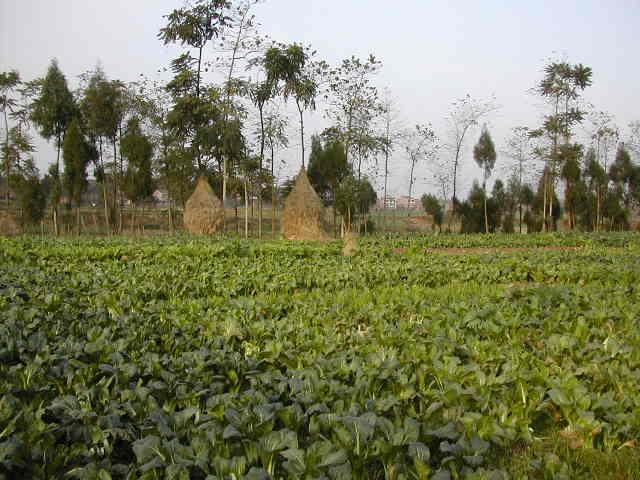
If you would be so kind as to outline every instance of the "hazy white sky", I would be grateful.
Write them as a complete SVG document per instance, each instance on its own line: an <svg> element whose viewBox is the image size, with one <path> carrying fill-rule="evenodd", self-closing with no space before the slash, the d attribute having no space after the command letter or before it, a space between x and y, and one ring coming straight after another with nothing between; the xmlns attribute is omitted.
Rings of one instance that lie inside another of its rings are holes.
<svg viewBox="0 0 640 480"><path fill-rule="evenodd" d="M502 148L511 127L522 125L537 127L543 112L541 102L529 92L539 79L547 58L563 56L572 63L583 63L593 68L593 85L585 93L585 99L614 116L623 134L629 121L640 119L638 91L640 72L637 51L640 39L640 0L592 1L438 0L267 0L255 9L262 31L276 40L310 43L330 64L352 55L364 57L373 52L384 64L376 85L390 88L405 125L431 122L440 136L446 139L445 119L452 101L468 93L475 97L495 96L501 108L486 119L498 148ZM17 69L25 80L44 75L51 58L57 58L72 87L77 85L77 76L100 62L109 77L133 82L142 73L150 75L167 65L179 50L163 46L156 36L166 14L183 4L183 0L0 0L0 70ZM406 194L408 182L408 162L400 151L393 157L391 193ZM480 173L473 164L471 149L480 132L473 132L467 143L460 185L465 190ZM297 170L299 159L295 117L291 117L293 146L281 155L289 162L284 175ZM39 140L35 156L42 171L55 158L51 147ZM416 193L433 190L426 165L420 165ZM309 116L307 133L319 132L324 127L321 110ZM499 153L497 167L509 161Z"/></svg>

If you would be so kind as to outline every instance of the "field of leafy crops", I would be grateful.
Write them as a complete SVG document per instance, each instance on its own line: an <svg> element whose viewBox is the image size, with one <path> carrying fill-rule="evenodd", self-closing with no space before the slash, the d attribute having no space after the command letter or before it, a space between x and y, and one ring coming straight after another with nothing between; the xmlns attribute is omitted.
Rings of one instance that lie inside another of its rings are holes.
<svg viewBox="0 0 640 480"><path fill-rule="evenodd" d="M341 257L339 242L324 245L179 238L132 239L0 239L0 478L159 479L373 479L640 478L640 240L636 234L581 235L393 237L366 239L355 257ZM441 247L461 249L455 254L438 252Z"/></svg>

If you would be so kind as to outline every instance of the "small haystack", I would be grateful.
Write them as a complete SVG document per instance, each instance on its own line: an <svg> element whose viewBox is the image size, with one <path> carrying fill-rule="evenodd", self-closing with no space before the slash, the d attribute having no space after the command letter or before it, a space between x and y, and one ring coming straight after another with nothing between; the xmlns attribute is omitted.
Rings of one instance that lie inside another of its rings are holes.
<svg viewBox="0 0 640 480"><path fill-rule="evenodd" d="M13 214L7 211L0 211L0 235L17 235L21 233L21 229Z"/></svg>
<svg viewBox="0 0 640 480"><path fill-rule="evenodd" d="M296 179L295 185L293 189L286 199L284 207L283 218L283 232L285 239L292 240L309 240L322 241L330 239L325 226L325 211L321 200L310 183L305 170L302 168Z"/></svg>
<svg viewBox="0 0 640 480"><path fill-rule="evenodd" d="M221 229L224 219L224 214L222 204L213 191L205 177L199 177L195 190L186 203L184 213L184 225L187 231L193 234L202 235L210 235L214 234Z"/></svg>
<svg viewBox="0 0 640 480"><path fill-rule="evenodd" d="M358 236L355 232L349 231L344 235L343 243L342 256L353 256L358 250Z"/></svg>

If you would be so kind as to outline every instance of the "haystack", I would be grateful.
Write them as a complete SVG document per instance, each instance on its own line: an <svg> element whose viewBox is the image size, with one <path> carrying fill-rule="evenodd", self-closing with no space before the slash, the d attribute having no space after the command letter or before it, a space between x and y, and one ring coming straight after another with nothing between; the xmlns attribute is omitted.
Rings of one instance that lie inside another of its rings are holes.
<svg viewBox="0 0 640 480"><path fill-rule="evenodd" d="M342 255L345 256L353 256L358 250L358 235L352 231L348 231L344 236L343 240L343 244Z"/></svg>
<svg viewBox="0 0 640 480"><path fill-rule="evenodd" d="M16 235L21 233L21 229L20 226L13 215L9 212L5 211L0 211L0 235Z"/></svg>
<svg viewBox="0 0 640 480"><path fill-rule="evenodd" d="M204 177L199 177L195 190L186 203L184 213L184 225L187 231L193 234L204 235L211 235L220 230L223 224L224 218L223 206L207 181Z"/></svg>
<svg viewBox="0 0 640 480"><path fill-rule="evenodd" d="M285 202L283 216L283 233L285 238L289 240L310 240L323 241L329 239L325 224L325 211L321 200L310 183L305 170L302 168L296 179L295 185Z"/></svg>

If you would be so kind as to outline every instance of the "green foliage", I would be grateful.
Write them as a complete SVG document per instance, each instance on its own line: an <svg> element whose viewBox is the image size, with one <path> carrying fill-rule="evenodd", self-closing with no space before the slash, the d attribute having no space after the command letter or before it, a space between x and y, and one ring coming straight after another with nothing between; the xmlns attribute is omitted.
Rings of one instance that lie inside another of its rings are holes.
<svg viewBox="0 0 640 480"><path fill-rule="evenodd" d="M485 218L485 202L486 206L488 227L488 232L495 232L500 220L498 202L493 198L487 198L482 187L475 181L466 201L461 203L457 210L461 217L461 227L462 233L477 233L486 231Z"/></svg>
<svg viewBox="0 0 640 480"><path fill-rule="evenodd" d="M347 175L339 185L335 194L334 206L339 213L346 219L347 224L351 224L357 214L366 214L375 203L377 198L376 193L366 176L359 180L352 175Z"/></svg>
<svg viewBox="0 0 640 480"><path fill-rule="evenodd" d="M49 67L46 76L38 82L39 86L39 94L31 106L31 119L38 128L40 134L47 140L53 138L60 149L63 135L76 112L76 106L72 94L68 88L66 79L59 67L57 62L54 58Z"/></svg>
<svg viewBox="0 0 640 480"><path fill-rule="evenodd" d="M292 96L300 107L315 109L315 97L317 93L317 84L306 69L310 58L309 50L296 42L289 45L280 45L269 48L265 54L264 63L268 83L275 88L279 88L285 100Z"/></svg>
<svg viewBox="0 0 640 480"><path fill-rule="evenodd" d="M278 91L286 102L291 96L295 100L299 115L301 143L301 165L305 166L304 131L303 110L315 110L315 101L319 87L311 68L311 53L308 48L296 43L288 45L282 44L270 48L266 51L263 64L267 77L266 82L273 91Z"/></svg>
<svg viewBox="0 0 640 480"><path fill-rule="evenodd" d="M96 139L102 137L106 139L114 139L117 134L118 127L123 116L123 103L121 86L119 82L115 81L109 81L101 69L97 68L89 77L80 106L85 124L89 135Z"/></svg>
<svg viewBox="0 0 640 480"><path fill-rule="evenodd" d="M482 131L478 142L474 147L473 153L475 161L483 171L484 181L490 176L495 165L496 157L496 153L494 143L488 130L485 126Z"/></svg>
<svg viewBox="0 0 640 480"><path fill-rule="evenodd" d="M423 208L427 214L431 215L433 219L433 227L437 226L441 228L444 217L444 209L439 199L435 195L429 194L425 194L421 197L421 201Z"/></svg>
<svg viewBox="0 0 640 480"><path fill-rule="evenodd" d="M573 126L582 122L584 113L576 102L580 93L592 84L592 68L579 64L573 65L564 62L552 62L545 66L545 75L538 85L538 91L541 96L564 106L564 109L546 117L543 129L551 136L563 135L567 144ZM555 156L558 152L553 152ZM571 102L576 103L574 106Z"/></svg>
<svg viewBox="0 0 640 480"><path fill-rule="evenodd" d="M219 35L221 30L229 23L229 10L231 6L231 2L227 0L199 0L191 4L190 8L182 8L173 10L170 14L165 16L168 24L160 30L158 36L165 44L178 43L195 48L202 48L206 43Z"/></svg>
<svg viewBox="0 0 640 480"><path fill-rule="evenodd" d="M633 200L639 198L640 186L640 176L638 173L640 167L633 164L628 151L622 144L617 151L615 160L611 165L609 171L609 177L619 192L625 207L629 208Z"/></svg>
<svg viewBox="0 0 640 480"><path fill-rule="evenodd" d="M38 171L32 159L27 161L20 171L20 173L14 173L10 179L16 193L18 206L21 211L21 220L24 225L31 224L35 224L41 220L44 216L46 206L47 192L46 185L39 178Z"/></svg>
<svg viewBox="0 0 640 480"><path fill-rule="evenodd" d="M87 168L92 156L92 152L91 148L86 141L82 133L78 119L74 118L71 122L64 137L63 148L64 169L63 176L63 181L64 187L74 205L79 206L81 201L82 193L86 190L87 184Z"/></svg>
<svg viewBox="0 0 640 480"><path fill-rule="evenodd" d="M125 177L124 189L127 196L134 203L141 200L147 199L153 192L153 186L151 166L151 161L153 154L153 146L148 137L143 134L140 127L140 121L136 118L132 118L128 123L125 135L123 135L121 142L121 152L128 162Z"/></svg>
<svg viewBox="0 0 640 480"><path fill-rule="evenodd" d="M572 479L602 472L596 464L614 460L618 471L633 473L639 456L632 442L640 436L636 366L638 360L640 301L638 290L640 253L637 237L629 234L545 236L447 236L361 239L359 256L342 258L339 242L323 245L160 238L136 241L119 238L42 241L38 238L0 239L0 464L0 472L8 478L243 478L384 478L387 471L408 479L431 477L502 478L523 470L531 477L554 478L566 471ZM523 251L450 254L425 251L426 247L526 247ZM564 452L537 439L562 437L578 446ZM549 250L545 246L581 247L577 250Z"/></svg>
<svg viewBox="0 0 640 480"><path fill-rule="evenodd" d="M329 138L323 143L320 137L313 136L308 168L307 172L311 183L315 190L321 197L327 205L332 204L335 198L339 184L352 172L347 162L346 152L342 143L338 139Z"/></svg>

